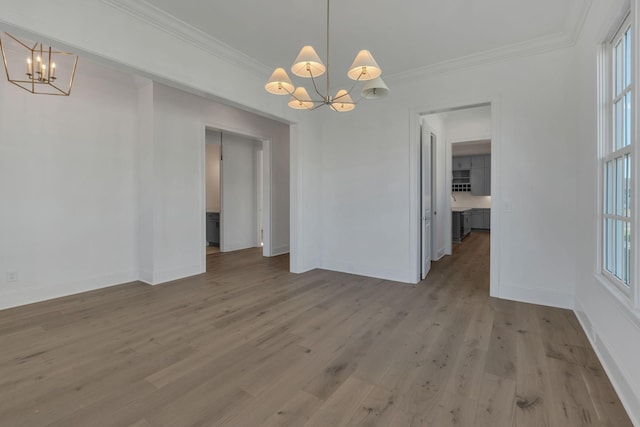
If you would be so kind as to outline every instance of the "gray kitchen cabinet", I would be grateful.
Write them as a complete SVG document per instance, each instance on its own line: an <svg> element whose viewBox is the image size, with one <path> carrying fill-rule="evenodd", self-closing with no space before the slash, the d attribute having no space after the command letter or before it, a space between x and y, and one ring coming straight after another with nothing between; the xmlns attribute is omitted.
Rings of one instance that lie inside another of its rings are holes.
<svg viewBox="0 0 640 427"><path fill-rule="evenodd" d="M452 191L470 191L473 196L485 196L491 194L491 154L487 155L461 156L454 156L452 159Z"/></svg>
<svg viewBox="0 0 640 427"><path fill-rule="evenodd" d="M490 209L478 208L474 208L471 212L471 228L479 230L490 230Z"/></svg>
<svg viewBox="0 0 640 427"><path fill-rule="evenodd" d="M475 156L471 156L471 169L483 169L485 166L485 156L483 155L477 155Z"/></svg>
<svg viewBox="0 0 640 427"><path fill-rule="evenodd" d="M483 229L484 227L484 214L483 209L472 209L471 216L471 228L474 229Z"/></svg>
<svg viewBox="0 0 640 427"><path fill-rule="evenodd" d="M464 237L470 233L471 229L471 210L470 209L463 211L452 211L452 240L457 243L460 243Z"/></svg>
<svg viewBox="0 0 640 427"><path fill-rule="evenodd" d="M490 154L484 156L484 195L491 195L491 155Z"/></svg>
<svg viewBox="0 0 640 427"><path fill-rule="evenodd" d="M469 156L454 156L452 159L452 170L454 171L463 170L467 170L471 169L471 157Z"/></svg>
<svg viewBox="0 0 640 427"><path fill-rule="evenodd" d="M491 195L491 171L490 167L485 167L484 170L484 195Z"/></svg>
<svg viewBox="0 0 640 427"><path fill-rule="evenodd" d="M481 168L471 169L471 194L475 196L480 196L485 195L485 167Z"/></svg>
<svg viewBox="0 0 640 427"><path fill-rule="evenodd" d="M491 155L483 155L481 156L473 156L472 160L473 164L482 165L482 167L472 168L471 171L471 194L475 196L486 196L491 195Z"/></svg>
<svg viewBox="0 0 640 427"><path fill-rule="evenodd" d="M220 216L219 212L206 212L206 238L209 246L220 246Z"/></svg>

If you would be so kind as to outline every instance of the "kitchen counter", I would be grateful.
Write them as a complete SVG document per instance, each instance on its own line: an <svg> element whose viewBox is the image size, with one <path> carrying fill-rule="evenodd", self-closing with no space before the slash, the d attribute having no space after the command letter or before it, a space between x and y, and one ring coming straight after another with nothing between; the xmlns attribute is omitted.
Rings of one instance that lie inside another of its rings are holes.
<svg viewBox="0 0 640 427"><path fill-rule="evenodd" d="M469 207L452 207L452 212L463 212L470 211L473 209Z"/></svg>

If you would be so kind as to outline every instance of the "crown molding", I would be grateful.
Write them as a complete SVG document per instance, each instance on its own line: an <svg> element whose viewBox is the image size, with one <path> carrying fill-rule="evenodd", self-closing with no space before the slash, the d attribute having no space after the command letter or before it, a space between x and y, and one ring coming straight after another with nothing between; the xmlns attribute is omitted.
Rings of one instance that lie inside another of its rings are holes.
<svg viewBox="0 0 640 427"><path fill-rule="evenodd" d="M220 59L248 69L260 77L268 75L272 71L269 67L262 63L206 33L143 0L100 0L105 4L158 29L189 44L213 55Z"/></svg>
<svg viewBox="0 0 640 427"><path fill-rule="evenodd" d="M592 4L592 0L582 0L574 2L574 6L565 23L565 28L568 35L574 42L577 42L579 38L588 15Z"/></svg>
<svg viewBox="0 0 640 427"><path fill-rule="evenodd" d="M520 43L513 44L503 47L489 50L429 65L408 70L403 72L391 74L385 77L386 80L398 82L399 81L423 77L458 71L466 69L505 61L515 58L524 57L574 46L576 41L564 33L557 33Z"/></svg>

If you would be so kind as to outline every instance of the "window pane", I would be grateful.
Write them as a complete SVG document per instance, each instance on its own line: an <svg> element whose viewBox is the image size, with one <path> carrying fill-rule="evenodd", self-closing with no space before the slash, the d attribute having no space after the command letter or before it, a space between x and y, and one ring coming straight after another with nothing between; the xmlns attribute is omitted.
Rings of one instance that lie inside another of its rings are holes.
<svg viewBox="0 0 640 427"><path fill-rule="evenodd" d="M624 159L621 157L615 159L615 177L614 200L615 209L614 211L615 215L619 216L623 216L623 198L624 168Z"/></svg>
<svg viewBox="0 0 640 427"><path fill-rule="evenodd" d="M624 43L624 88L631 84L631 27L625 32Z"/></svg>
<svg viewBox="0 0 640 427"><path fill-rule="evenodd" d="M614 118L613 122L614 126L615 150L622 148L624 143L624 122L623 124L624 116L624 98L620 98L614 105L614 113L613 111Z"/></svg>
<svg viewBox="0 0 640 427"><path fill-rule="evenodd" d="M632 188L631 181L631 157L628 153L624 158L624 170L623 177L624 181L623 196L623 216L630 218L632 213L631 198L631 192Z"/></svg>
<svg viewBox="0 0 640 427"><path fill-rule="evenodd" d="M614 65L615 91L614 96L618 95L623 91L624 85L623 75L624 65L623 63L624 53L623 39L620 39L616 45L614 51Z"/></svg>
<svg viewBox="0 0 640 427"><path fill-rule="evenodd" d="M604 225L604 239L605 261L605 269L613 274L614 268L614 245L613 220L605 218Z"/></svg>
<svg viewBox="0 0 640 427"><path fill-rule="evenodd" d="M624 124L624 132L623 145L627 146L631 144L631 112L632 108L631 103L631 92L626 92L624 99L624 116L623 120Z"/></svg>
<svg viewBox="0 0 640 427"><path fill-rule="evenodd" d="M607 161L605 165L605 187L604 191L605 209L605 214L614 214L613 194L614 195L614 161Z"/></svg>
<svg viewBox="0 0 640 427"><path fill-rule="evenodd" d="M608 124L610 131L605 144L605 161L603 161L603 209L602 236L603 268L627 287L630 287L631 257L632 232L631 227L632 219L632 191L636 185L632 181L632 163L630 147L635 143L635 136L632 131L636 106L632 103L634 72L632 58L632 38L631 28L627 21L619 30L614 41L610 46L610 63L611 71L609 85L613 93L609 94L608 103L611 115Z"/></svg>
<svg viewBox="0 0 640 427"><path fill-rule="evenodd" d="M630 280L631 227L629 222L605 218L605 232L604 236L605 242L605 266L606 270L617 278L628 287Z"/></svg>
<svg viewBox="0 0 640 427"><path fill-rule="evenodd" d="M625 285L629 286L630 282L630 267L631 245L631 224L628 222L624 222L623 227L623 268L620 279L622 280Z"/></svg>

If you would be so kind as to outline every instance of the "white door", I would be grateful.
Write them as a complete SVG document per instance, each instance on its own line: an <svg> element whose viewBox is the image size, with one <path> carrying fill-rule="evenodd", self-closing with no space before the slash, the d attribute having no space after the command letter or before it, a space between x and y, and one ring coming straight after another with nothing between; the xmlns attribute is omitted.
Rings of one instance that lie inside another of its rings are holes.
<svg viewBox="0 0 640 427"><path fill-rule="evenodd" d="M221 171L221 252L225 252L261 246L258 230L258 199L257 156L258 142L249 138L233 134L223 133L221 147L222 152Z"/></svg>
<svg viewBox="0 0 640 427"><path fill-rule="evenodd" d="M421 186L421 280L426 277L431 267L431 232L431 224L431 133L422 128L421 141Z"/></svg>

